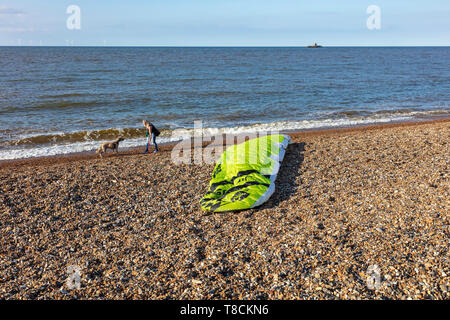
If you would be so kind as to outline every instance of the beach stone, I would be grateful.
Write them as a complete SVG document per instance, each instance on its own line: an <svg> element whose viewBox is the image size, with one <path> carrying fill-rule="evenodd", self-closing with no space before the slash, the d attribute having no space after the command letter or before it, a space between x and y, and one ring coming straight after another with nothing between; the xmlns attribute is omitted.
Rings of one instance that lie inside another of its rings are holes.
<svg viewBox="0 0 450 320"><path fill-rule="evenodd" d="M32 159L0 163L0 239L0 273L2 277L0 298L15 299L276 299L448 299L448 207L449 191L448 158L448 120L421 124L392 124L361 129L353 128L291 134L292 139L277 178L277 189L269 202L258 208L242 212L207 215L200 208L199 201L207 189L214 164L173 165L169 147L162 145L160 154L154 158L131 151L109 156L106 161L91 156ZM68 266L79 266L81 289L69 290L66 286ZM381 284L376 290L367 290L367 279L370 275ZM379 274L367 274L368 266L378 265Z"/></svg>

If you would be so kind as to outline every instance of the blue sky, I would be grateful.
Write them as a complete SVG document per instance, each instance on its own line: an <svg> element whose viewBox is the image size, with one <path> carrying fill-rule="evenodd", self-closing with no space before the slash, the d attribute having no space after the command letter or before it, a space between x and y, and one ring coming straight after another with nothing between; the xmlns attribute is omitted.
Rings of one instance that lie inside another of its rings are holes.
<svg viewBox="0 0 450 320"><path fill-rule="evenodd" d="M63 46L69 44L99 46L103 45L132 46L304 46L315 42L330 46L450 46L450 0L351 0L347 1L325 0L129 0L51 0L0 0L0 45L54 45ZM65 12L69 5L78 5L81 10L81 30L70 30L65 26L69 15ZM365 10L371 5L377 5L381 10L381 30L369 30L365 24L369 16Z"/></svg>

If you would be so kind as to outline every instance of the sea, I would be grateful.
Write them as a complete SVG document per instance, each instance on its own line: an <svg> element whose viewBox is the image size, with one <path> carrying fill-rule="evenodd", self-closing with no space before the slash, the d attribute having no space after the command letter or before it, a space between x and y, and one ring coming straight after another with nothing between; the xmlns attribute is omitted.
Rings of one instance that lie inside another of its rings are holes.
<svg viewBox="0 0 450 320"><path fill-rule="evenodd" d="M150 120L161 132L158 142L168 142L180 139L179 133L212 135L223 133L237 134L246 132L300 130L431 119L450 116L450 47L328 47L313 49L293 47L37 47L0 47L0 160L58 155L76 152L89 152L96 149L101 143L122 136L126 139L120 147L145 146L146 140L142 119ZM201 121L202 129L194 131L194 126Z"/></svg>

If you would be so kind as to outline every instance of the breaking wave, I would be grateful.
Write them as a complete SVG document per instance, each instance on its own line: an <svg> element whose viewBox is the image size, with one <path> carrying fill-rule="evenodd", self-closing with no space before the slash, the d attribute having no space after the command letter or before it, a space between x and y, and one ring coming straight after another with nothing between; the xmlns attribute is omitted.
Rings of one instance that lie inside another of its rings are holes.
<svg viewBox="0 0 450 320"><path fill-rule="evenodd" d="M332 118L308 120L289 120L264 123L258 123L240 126L222 127L205 127L200 129L186 128L171 130L167 129L161 130L161 134L158 138L158 143L162 143L178 141L184 138L201 135L205 137L225 134L234 135L246 133L290 131L323 128L344 127L371 124L428 119L434 116L446 116L450 114L450 110L440 110L429 111L379 111L368 117L357 116L353 113L347 114L340 114L340 118ZM144 128L112 128L99 130L64 133L53 133L23 137L15 140L8 140L0 142L0 160L60 155L79 152L93 152L102 142L110 141L120 136L126 138L121 144L121 148L144 146L146 141Z"/></svg>

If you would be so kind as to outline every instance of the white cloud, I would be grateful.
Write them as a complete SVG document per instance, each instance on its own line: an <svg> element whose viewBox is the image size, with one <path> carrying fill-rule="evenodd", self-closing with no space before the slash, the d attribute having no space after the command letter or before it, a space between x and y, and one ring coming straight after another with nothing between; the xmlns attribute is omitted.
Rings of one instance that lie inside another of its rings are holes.
<svg viewBox="0 0 450 320"><path fill-rule="evenodd" d="M26 19L26 15L24 11L15 8L4 6L0 6L0 32L7 33L15 33L34 32L35 28L31 26L26 26L26 21L23 19Z"/></svg>
<svg viewBox="0 0 450 320"><path fill-rule="evenodd" d="M0 32L31 32L35 31L34 28L30 28L12 27L0 27Z"/></svg>
<svg viewBox="0 0 450 320"><path fill-rule="evenodd" d="M24 15L25 13L25 12L19 9L17 9L5 6L0 6L0 15Z"/></svg>

